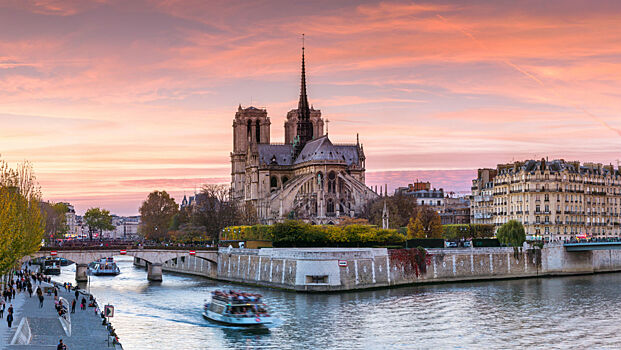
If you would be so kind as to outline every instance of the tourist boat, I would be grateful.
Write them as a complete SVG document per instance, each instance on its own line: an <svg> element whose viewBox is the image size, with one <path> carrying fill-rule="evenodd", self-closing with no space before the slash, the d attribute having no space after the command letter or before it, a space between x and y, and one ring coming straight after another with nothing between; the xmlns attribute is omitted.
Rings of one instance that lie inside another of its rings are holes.
<svg viewBox="0 0 621 350"><path fill-rule="evenodd" d="M272 324L275 320L270 314L260 295L256 294L232 291L226 292L217 290L212 293L210 302L205 303L203 315L206 319L227 325L240 326L263 326Z"/></svg>
<svg viewBox="0 0 621 350"><path fill-rule="evenodd" d="M103 258L90 264L89 265L89 270L91 274L99 276L100 275L116 275L120 274L120 270L114 261L112 257L106 257L108 258Z"/></svg>
<svg viewBox="0 0 621 350"><path fill-rule="evenodd" d="M56 259L50 258L46 258L42 263L42 269L44 274L49 275L60 275L61 271L60 266L60 262Z"/></svg>

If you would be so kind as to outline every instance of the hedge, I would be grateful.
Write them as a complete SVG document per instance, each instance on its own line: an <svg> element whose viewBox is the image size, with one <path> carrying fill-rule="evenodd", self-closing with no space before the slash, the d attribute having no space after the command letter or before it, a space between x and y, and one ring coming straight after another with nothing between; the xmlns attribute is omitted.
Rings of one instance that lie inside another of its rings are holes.
<svg viewBox="0 0 621 350"><path fill-rule="evenodd" d="M247 240L256 239L273 241L273 247L364 247L387 246L403 246L406 236L394 230L384 230L372 225L355 224L342 227L336 226L313 225L300 221L290 220L283 223L278 223L271 226L262 225L226 227L222 232L220 240Z"/></svg>
<svg viewBox="0 0 621 350"><path fill-rule="evenodd" d="M494 234L494 225L488 224L457 224L453 225L444 225L443 227L444 229L443 238L449 240L457 239L484 238L492 237Z"/></svg>

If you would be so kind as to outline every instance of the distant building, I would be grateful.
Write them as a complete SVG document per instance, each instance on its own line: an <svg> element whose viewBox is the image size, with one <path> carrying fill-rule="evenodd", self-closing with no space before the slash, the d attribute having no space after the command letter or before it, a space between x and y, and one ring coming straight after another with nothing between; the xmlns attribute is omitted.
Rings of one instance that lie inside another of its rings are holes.
<svg viewBox="0 0 621 350"><path fill-rule="evenodd" d="M470 202L469 198L465 197L459 197L455 198L447 197L444 200L444 208L440 214L442 225L461 224L470 224Z"/></svg>
<svg viewBox="0 0 621 350"><path fill-rule="evenodd" d="M140 222L140 216L135 216L125 217L114 215L112 217L112 224L116 227L112 230L102 232L102 237L106 239L123 239L130 240L138 238L138 229Z"/></svg>
<svg viewBox="0 0 621 350"><path fill-rule="evenodd" d="M63 204L67 207L67 211L65 214L66 219L67 231L65 235L67 237L76 237L79 233L79 229L77 225L77 220L74 206L69 203L65 202L61 203Z"/></svg>
<svg viewBox="0 0 621 350"><path fill-rule="evenodd" d="M470 214L472 223L489 224L494 224L493 218L495 209L493 200L494 184L494 179L497 174L497 170L488 168L484 169L479 169L477 178L472 181L472 193Z"/></svg>
<svg viewBox="0 0 621 350"><path fill-rule="evenodd" d="M438 211L442 211L444 204L444 192L442 188L438 189L432 188L430 182L421 182L417 181L412 184L410 184L406 187L398 187L395 191L395 195L403 195L415 197L418 205L426 205L434 207Z"/></svg>
<svg viewBox="0 0 621 350"><path fill-rule="evenodd" d="M621 173L611 165L605 165L593 163L567 162L561 159L550 161L543 159L521 161L508 164L499 164L496 169L479 169L477 179L473 180L472 193L473 200L471 204L473 223L493 223L498 227L510 220L517 220L525 226L527 235L541 237L545 239L564 239L584 235L600 238L621 236Z"/></svg>

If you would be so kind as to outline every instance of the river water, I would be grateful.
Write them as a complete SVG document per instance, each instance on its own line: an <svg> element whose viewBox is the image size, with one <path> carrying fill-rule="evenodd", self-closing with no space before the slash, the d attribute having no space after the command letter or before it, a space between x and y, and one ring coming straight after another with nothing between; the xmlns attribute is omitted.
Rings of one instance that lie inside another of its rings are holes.
<svg viewBox="0 0 621 350"><path fill-rule="evenodd" d="M115 314L112 322L125 349L409 349L551 348L621 348L621 273L569 277L435 285L363 292L320 295L299 294L262 288L238 286L197 277L165 273L161 283L148 282L145 269L132 266L132 257L117 258L122 273L115 277L90 276L90 290L102 305L108 303L115 305ZM202 318L202 303L211 291L216 289L241 289L262 294L273 314L280 318L279 324L268 329L243 329L215 325ZM74 281L75 264L64 268L57 281Z"/></svg>

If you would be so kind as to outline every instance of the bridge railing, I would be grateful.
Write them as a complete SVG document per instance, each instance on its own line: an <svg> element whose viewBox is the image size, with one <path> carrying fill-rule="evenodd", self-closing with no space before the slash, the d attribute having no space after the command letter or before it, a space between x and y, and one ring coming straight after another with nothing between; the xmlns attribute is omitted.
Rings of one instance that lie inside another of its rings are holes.
<svg viewBox="0 0 621 350"><path fill-rule="evenodd" d="M208 251L217 251L218 247L211 247L188 245L184 246L160 245L139 245L135 244L115 245L102 245L70 245L48 246L42 246L39 251L73 250L114 250L145 249L150 250L154 249L169 250L185 250Z"/></svg>
<svg viewBox="0 0 621 350"><path fill-rule="evenodd" d="M581 243L579 244L592 243L602 243L617 242L621 242L621 237L609 237L607 238L602 238L582 239L576 239L566 240L565 239L564 244L576 244Z"/></svg>

